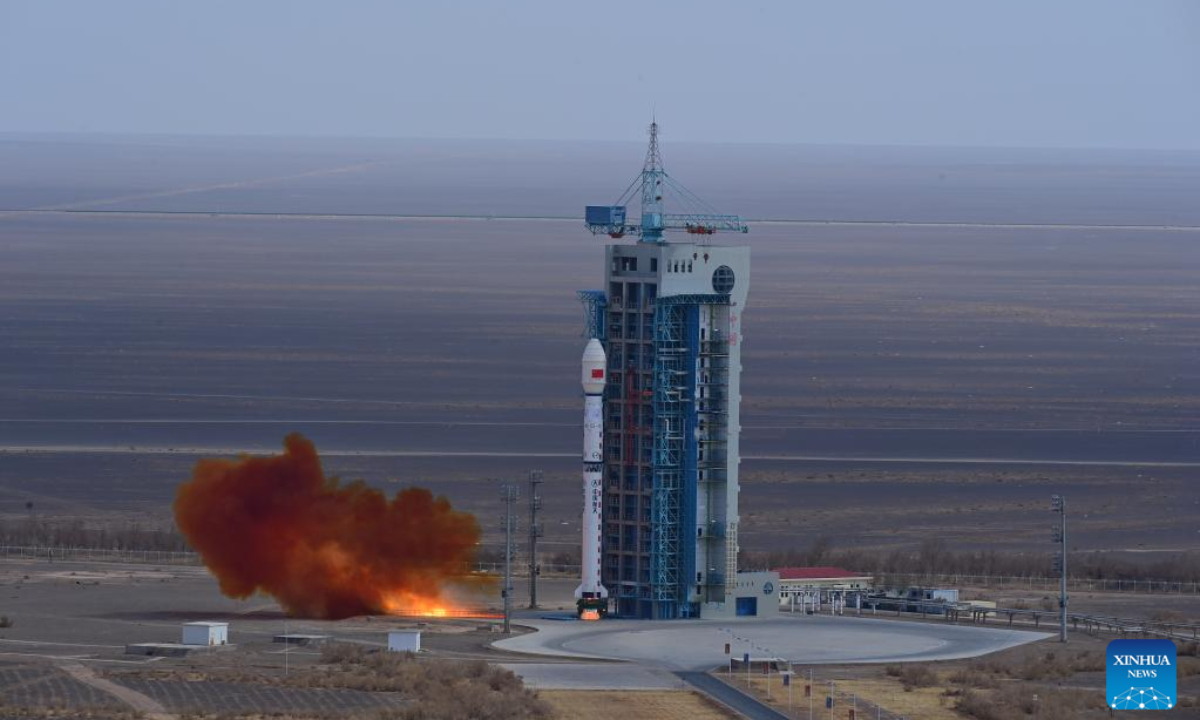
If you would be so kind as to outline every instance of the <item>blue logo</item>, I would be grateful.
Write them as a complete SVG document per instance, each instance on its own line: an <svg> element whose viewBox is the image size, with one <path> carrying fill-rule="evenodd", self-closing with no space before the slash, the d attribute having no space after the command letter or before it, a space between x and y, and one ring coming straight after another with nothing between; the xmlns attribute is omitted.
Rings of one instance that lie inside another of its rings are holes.
<svg viewBox="0 0 1200 720"><path fill-rule="evenodd" d="M1112 709L1131 710L1172 709L1176 702L1176 647L1173 641L1162 639L1150 640L1113 640L1107 645L1106 680L1107 705Z"/></svg>

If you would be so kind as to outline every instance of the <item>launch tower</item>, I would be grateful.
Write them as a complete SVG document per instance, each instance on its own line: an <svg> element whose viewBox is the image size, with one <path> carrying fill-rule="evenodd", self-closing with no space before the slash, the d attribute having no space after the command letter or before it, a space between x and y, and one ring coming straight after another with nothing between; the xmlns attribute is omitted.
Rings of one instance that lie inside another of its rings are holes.
<svg viewBox="0 0 1200 720"><path fill-rule="evenodd" d="M656 619L749 614L737 573L739 418L742 331L741 320L749 283L749 247L710 245L709 238L718 231L748 232L738 216L718 214L662 169L656 123L650 125L650 145L643 170L614 205L586 207L586 225L595 234L637 237L637 243L613 243L606 248L604 289L579 293L587 309L588 335L604 344L607 374L603 400L603 500L600 555L602 581L619 616ZM641 215L636 224L626 217L626 205L640 194ZM665 232L687 232L690 242L667 242ZM768 580L763 582L769 599L777 604ZM665 213L667 203L684 211Z"/></svg>

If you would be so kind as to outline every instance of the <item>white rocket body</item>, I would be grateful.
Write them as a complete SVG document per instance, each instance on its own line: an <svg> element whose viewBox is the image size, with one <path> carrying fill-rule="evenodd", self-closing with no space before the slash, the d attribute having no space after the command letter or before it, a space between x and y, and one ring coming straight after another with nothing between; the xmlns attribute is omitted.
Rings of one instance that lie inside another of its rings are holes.
<svg viewBox="0 0 1200 720"><path fill-rule="evenodd" d="M581 572L582 582L575 592L576 599L602 599L608 597L608 592L601 583L601 555L600 548L603 495L602 478L603 448L602 444L603 426L603 395L606 379L606 355L600 342L593 338L586 345L582 359L582 385L585 395L583 432L583 495Z"/></svg>

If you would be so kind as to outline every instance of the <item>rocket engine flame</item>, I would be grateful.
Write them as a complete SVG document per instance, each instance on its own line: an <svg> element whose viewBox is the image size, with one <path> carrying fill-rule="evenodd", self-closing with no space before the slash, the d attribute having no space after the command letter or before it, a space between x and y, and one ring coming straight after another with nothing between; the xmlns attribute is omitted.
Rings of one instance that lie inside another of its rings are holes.
<svg viewBox="0 0 1200 720"><path fill-rule="evenodd" d="M453 509L447 500L419 487L402 490L391 500L358 480L342 485L337 478L324 476L314 444L297 433L286 436L282 455L236 459L203 459L196 464L191 480L179 486L174 504L176 523L230 598L245 598L262 591L276 598L291 616L332 619L411 608L432 616L445 615L448 604L442 591L459 577L473 558L481 530L473 515Z"/></svg>

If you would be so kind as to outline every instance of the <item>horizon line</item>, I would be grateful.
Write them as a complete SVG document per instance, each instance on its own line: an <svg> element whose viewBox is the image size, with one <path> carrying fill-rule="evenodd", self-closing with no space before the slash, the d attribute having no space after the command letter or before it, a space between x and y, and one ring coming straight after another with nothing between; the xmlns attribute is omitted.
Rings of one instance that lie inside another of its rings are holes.
<svg viewBox="0 0 1200 720"><path fill-rule="evenodd" d="M315 141L477 143L481 142L522 144L533 143L551 144L644 145L644 140L604 138L527 138L480 136L397 135L306 133L217 132L179 132L112 130L38 130L0 129L0 141L9 138L35 139L82 138L135 139L171 139ZM671 140L670 145L753 147L793 147L862 149L873 148L929 150L1110 152L1125 153L1180 153L1200 155L1200 145L1188 147L1116 145L1100 146L1013 143L1003 143L984 145L959 143L842 141L755 140L680 140Z"/></svg>

